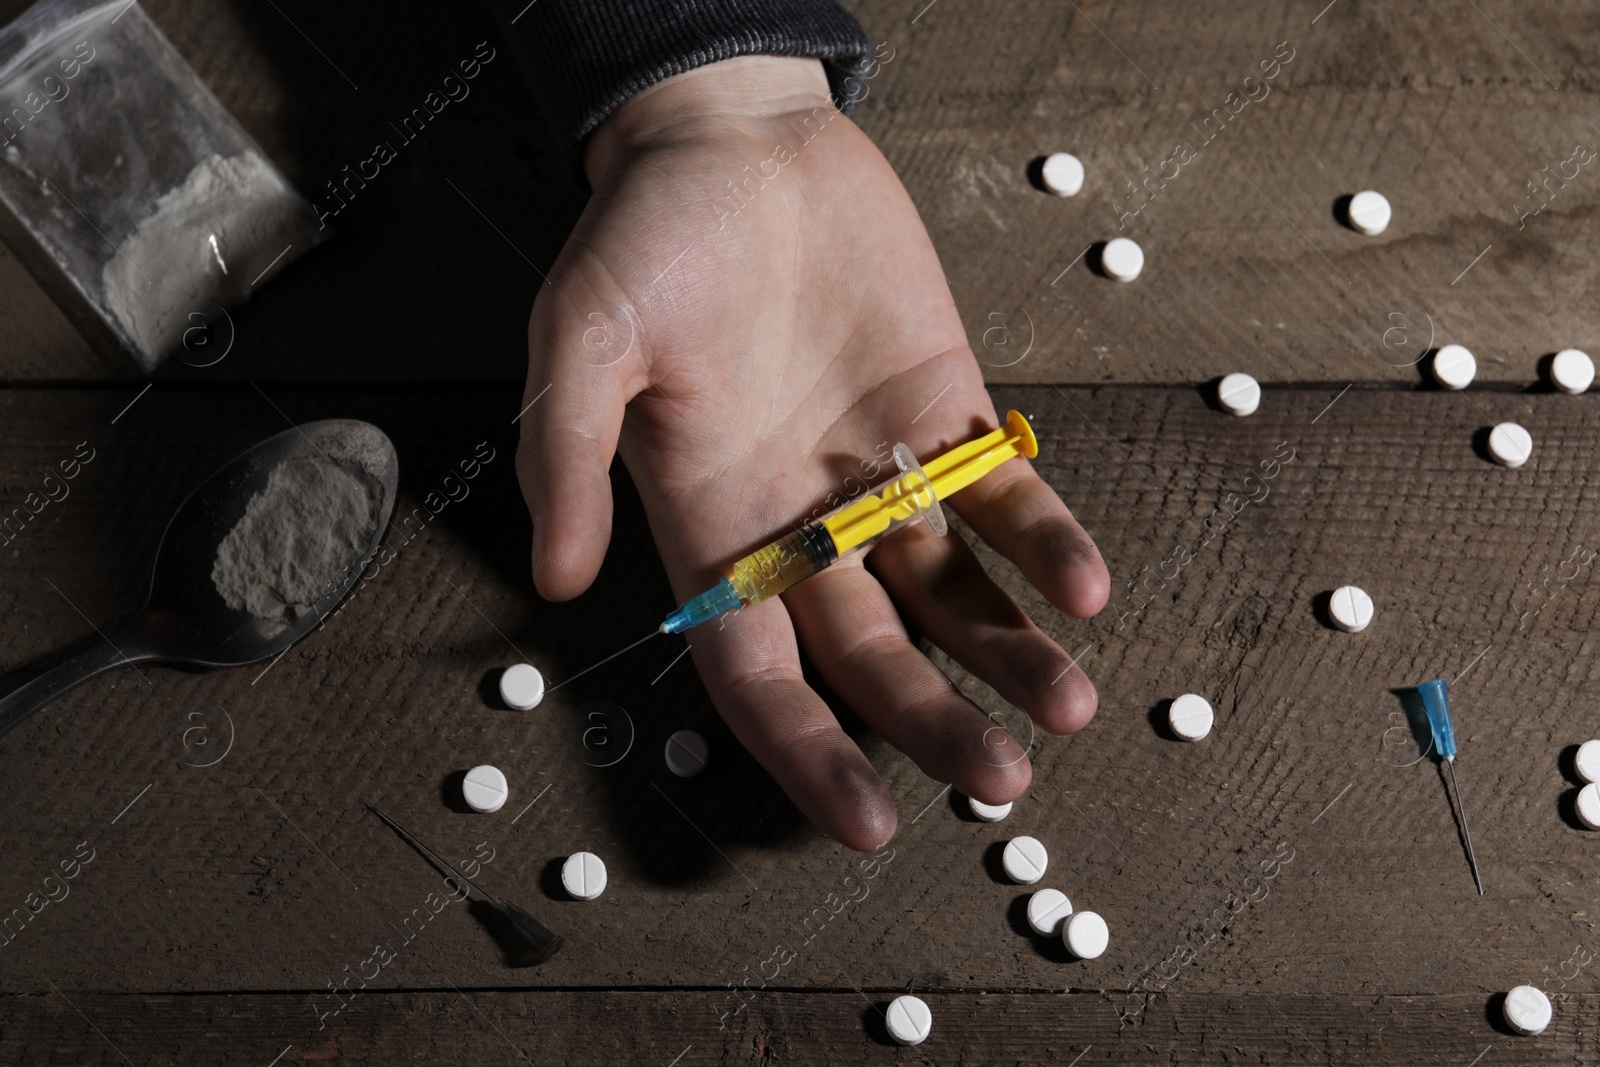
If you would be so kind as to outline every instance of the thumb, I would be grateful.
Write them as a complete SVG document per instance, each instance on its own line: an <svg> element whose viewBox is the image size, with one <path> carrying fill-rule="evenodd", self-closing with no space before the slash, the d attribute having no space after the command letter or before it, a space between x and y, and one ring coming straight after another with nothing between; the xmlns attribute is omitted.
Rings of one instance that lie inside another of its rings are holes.
<svg viewBox="0 0 1600 1067"><path fill-rule="evenodd" d="M529 364L516 465L520 485L533 522L532 574L538 592L549 600L566 601L584 592L596 578L609 542L613 509L609 475L627 402L647 384L636 316L626 304L570 295L563 286L546 285L536 300L529 326Z"/></svg>

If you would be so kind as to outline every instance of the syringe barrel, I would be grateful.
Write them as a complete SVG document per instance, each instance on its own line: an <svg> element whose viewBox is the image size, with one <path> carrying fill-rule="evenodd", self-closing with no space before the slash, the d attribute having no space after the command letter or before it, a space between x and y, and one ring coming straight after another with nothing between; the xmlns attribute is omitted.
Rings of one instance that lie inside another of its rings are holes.
<svg viewBox="0 0 1600 1067"><path fill-rule="evenodd" d="M794 531L735 562L726 577L744 605L755 604L777 595L828 566L838 558L838 552L833 539L820 522L809 522Z"/></svg>

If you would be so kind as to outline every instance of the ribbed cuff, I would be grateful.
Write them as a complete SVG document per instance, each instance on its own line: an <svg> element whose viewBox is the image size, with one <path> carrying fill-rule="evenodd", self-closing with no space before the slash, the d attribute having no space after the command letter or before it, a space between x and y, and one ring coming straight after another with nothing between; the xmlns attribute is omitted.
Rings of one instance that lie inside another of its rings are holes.
<svg viewBox="0 0 1600 1067"><path fill-rule="evenodd" d="M589 187L582 166L582 141L625 100L656 82L703 65L743 55L775 55L823 60L835 104L846 114L852 114L874 65L872 43L856 20L834 0L533 0L487 0L525 75L564 164L581 190Z"/></svg>

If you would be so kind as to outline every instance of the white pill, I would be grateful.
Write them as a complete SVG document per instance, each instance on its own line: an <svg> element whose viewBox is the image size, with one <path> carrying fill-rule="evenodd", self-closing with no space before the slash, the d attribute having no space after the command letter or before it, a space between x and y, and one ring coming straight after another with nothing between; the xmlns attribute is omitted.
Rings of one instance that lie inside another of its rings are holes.
<svg viewBox="0 0 1600 1067"><path fill-rule="evenodd" d="M1579 748L1575 758L1575 768L1578 776L1586 782L1600 782L1600 740L1591 740L1582 744Z"/></svg>
<svg viewBox="0 0 1600 1067"><path fill-rule="evenodd" d="M1367 235L1377 235L1386 229L1392 217L1391 205L1382 194L1371 190L1364 190L1354 195L1349 203L1348 214L1352 226L1360 232Z"/></svg>
<svg viewBox="0 0 1600 1067"><path fill-rule="evenodd" d="M1204 698L1196 694L1184 694L1172 702L1168 714L1169 726L1178 738L1188 741L1199 741L1208 735L1214 723L1214 712L1210 703Z"/></svg>
<svg viewBox="0 0 1600 1067"><path fill-rule="evenodd" d="M594 900L603 894L607 883L607 874L604 862L595 854L588 852L579 852L569 856L563 865L561 875L563 887L574 898L580 900Z"/></svg>
<svg viewBox="0 0 1600 1067"><path fill-rule="evenodd" d="M1590 830L1600 830L1600 784L1590 783L1581 788L1576 799L1576 816Z"/></svg>
<svg viewBox="0 0 1600 1067"><path fill-rule="evenodd" d="M508 797L508 784L505 775L497 768L491 765L479 765L466 772L462 787L463 798L469 807L480 813L491 813L503 807Z"/></svg>
<svg viewBox="0 0 1600 1067"><path fill-rule="evenodd" d="M1109 940L1108 928L1102 917L1091 911L1074 912L1066 919L1061 928L1063 941L1068 951L1078 959L1092 959L1100 957L1106 950Z"/></svg>
<svg viewBox="0 0 1600 1067"><path fill-rule="evenodd" d="M1458 344L1447 344L1438 350L1433 357L1431 368L1434 379L1447 388L1458 390L1465 389L1474 378L1476 367L1475 357L1467 348Z"/></svg>
<svg viewBox="0 0 1600 1067"><path fill-rule="evenodd" d="M1518 468L1530 458L1533 444L1529 432L1516 423L1504 422L1495 426L1491 431L1488 444L1490 452L1494 459L1509 468Z"/></svg>
<svg viewBox="0 0 1600 1067"><path fill-rule="evenodd" d="M1011 801L1001 805L989 805L969 797L968 802L972 814L983 821L992 822L1001 821L1009 815L1013 807Z"/></svg>
<svg viewBox="0 0 1600 1067"><path fill-rule="evenodd" d="M1551 366L1551 378L1557 388L1566 393L1576 395L1585 392L1594 381L1595 369L1592 359L1583 351L1576 349L1566 349L1556 353Z"/></svg>
<svg viewBox="0 0 1600 1067"><path fill-rule="evenodd" d="M1259 406L1261 395L1261 389L1258 381L1248 374L1237 372L1229 374L1222 379L1218 387L1218 401L1224 409L1235 415L1246 416L1255 412Z"/></svg>
<svg viewBox="0 0 1600 1067"><path fill-rule="evenodd" d="M540 672L529 664L519 663L505 669L501 676L499 686L502 699L509 707L519 711L531 710L541 702L545 689L545 682Z"/></svg>
<svg viewBox="0 0 1600 1067"><path fill-rule="evenodd" d="M932 1022L931 1011L922 1000L914 996L903 995L896 998L890 1005L886 1014L886 1024L890 1036L900 1045L916 1045L924 1041L931 1034Z"/></svg>
<svg viewBox="0 0 1600 1067"><path fill-rule="evenodd" d="M707 766L709 750L707 742L698 732L691 730L681 730L670 736L665 747L665 761L669 769L677 776L687 778L700 774Z"/></svg>
<svg viewBox="0 0 1600 1067"><path fill-rule="evenodd" d="M1514 987L1507 995L1504 1006L1505 1021L1514 1030L1521 1034L1534 1035L1542 1032L1551 1021L1553 1012L1549 999L1541 990L1528 985Z"/></svg>
<svg viewBox="0 0 1600 1067"><path fill-rule="evenodd" d="M1044 161L1042 169L1042 179L1047 189L1059 196L1068 197L1076 195L1084 185L1085 169L1082 163L1075 155L1064 152L1056 152L1048 156Z"/></svg>
<svg viewBox="0 0 1600 1067"><path fill-rule="evenodd" d="M1003 867L1008 877L1020 884L1035 884L1044 876L1048 861L1047 851L1041 842L1030 836L1020 836L1009 841L1005 846L1002 859Z"/></svg>
<svg viewBox="0 0 1600 1067"><path fill-rule="evenodd" d="M1336 626L1343 631L1353 633L1360 632L1368 626L1375 614L1374 604L1370 596L1359 587L1348 585L1336 589L1331 596L1329 607L1331 617Z"/></svg>
<svg viewBox="0 0 1600 1067"><path fill-rule="evenodd" d="M1122 282L1130 282L1138 278L1144 264L1144 255L1140 247L1131 239L1119 237L1110 240L1101 251L1101 267L1109 277Z"/></svg>
<svg viewBox="0 0 1600 1067"><path fill-rule="evenodd" d="M1030 927L1037 933L1043 936L1055 936L1059 934L1062 922L1072 914L1072 906L1069 899L1061 891L1051 888L1038 890L1030 896L1027 905L1027 916Z"/></svg>

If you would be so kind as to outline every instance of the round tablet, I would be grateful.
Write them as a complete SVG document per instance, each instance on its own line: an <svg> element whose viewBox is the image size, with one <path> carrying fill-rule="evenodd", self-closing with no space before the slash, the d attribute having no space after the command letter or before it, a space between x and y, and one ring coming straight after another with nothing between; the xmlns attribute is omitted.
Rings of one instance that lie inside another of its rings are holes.
<svg viewBox="0 0 1600 1067"><path fill-rule="evenodd" d="M1140 247L1131 239L1120 237L1108 241L1101 253L1101 265L1104 271L1109 277L1122 282L1130 282L1138 277L1144 264L1144 255Z"/></svg>
<svg viewBox="0 0 1600 1067"><path fill-rule="evenodd" d="M989 805L969 797L968 802L972 814L983 821L992 822L1001 821L1009 815L1013 807L1011 801L1001 805Z"/></svg>
<svg viewBox="0 0 1600 1067"><path fill-rule="evenodd" d="M709 751L707 742L698 732L691 730L680 730L669 737L665 747L665 761L669 769L677 776L687 778L696 776L704 770L707 764Z"/></svg>
<svg viewBox="0 0 1600 1067"><path fill-rule="evenodd" d="M1576 816L1590 830L1600 830L1600 784L1590 783L1581 788L1576 799Z"/></svg>
<svg viewBox="0 0 1600 1067"><path fill-rule="evenodd" d="M1586 782L1600 782L1600 740L1591 740L1582 744L1579 748L1575 758L1575 768L1578 776Z"/></svg>
<svg viewBox="0 0 1600 1067"><path fill-rule="evenodd" d="M1048 156L1044 161L1042 168L1042 180L1047 189L1058 196L1068 197L1076 195L1084 185L1085 169L1082 163L1075 155L1064 152L1056 152Z"/></svg>
<svg viewBox="0 0 1600 1067"><path fill-rule="evenodd" d="M1523 1035L1534 1035L1542 1032L1550 1023L1553 1013L1551 1004L1547 996L1537 988L1527 985L1514 987L1507 995L1504 1006L1505 1021L1514 1030Z"/></svg>
<svg viewBox="0 0 1600 1067"><path fill-rule="evenodd" d="M1576 395L1585 392L1593 382L1595 374L1594 362L1584 351L1569 348L1556 353L1551 365L1551 378L1556 387L1566 393Z"/></svg>
<svg viewBox="0 0 1600 1067"><path fill-rule="evenodd" d="M505 775L497 768L491 765L479 765L466 772L462 787L463 798L469 807L480 813L491 813L503 807L508 797L508 784Z"/></svg>
<svg viewBox="0 0 1600 1067"><path fill-rule="evenodd" d="M563 887L574 898L580 900L595 900L604 892L607 882L607 875L604 863L597 855L589 852L578 852L568 857L562 866L561 877Z"/></svg>
<svg viewBox="0 0 1600 1067"><path fill-rule="evenodd" d="M1442 385L1448 388L1458 390L1465 389L1471 382L1475 374L1476 364L1475 357L1467 348L1458 344L1447 344L1438 350L1434 355L1431 366L1432 375Z"/></svg>
<svg viewBox="0 0 1600 1067"><path fill-rule="evenodd" d="M519 663L505 669L501 676L499 686L501 696L506 705L517 711L529 711L539 704L545 692L545 682L540 672L529 664Z"/></svg>
<svg viewBox="0 0 1600 1067"><path fill-rule="evenodd" d="M1361 233L1368 235L1377 235L1386 229L1392 217L1391 205L1382 194L1371 190L1364 190L1354 195L1349 203L1348 214L1352 226Z"/></svg>
<svg viewBox="0 0 1600 1067"><path fill-rule="evenodd" d="M1356 633L1365 629L1374 616L1374 606L1371 597L1359 587L1348 585L1336 589L1331 596L1329 607L1331 617L1336 626L1345 632Z"/></svg>
<svg viewBox="0 0 1600 1067"><path fill-rule="evenodd" d="M1169 725L1176 736L1185 741L1199 741L1208 735L1214 723L1214 712L1210 703L1204 698L1196 694L1184 694L1172 702L1168 714Z"/></svg>
<svg viewBox="0 0 1600 1067"><path fill-rule="evenodd" d="M1108 947L1109 935L1107 925L1101 916L1091 910L1071 913L1061 927L1063 941L1069 953L1080 959L1092 959L1100 957Z"/></svg>
<svg viewBox="0 0 1600 1067"><path fill-rule="evenodd" d="M1032 884L1038 882L1043 876L1047 867L1048 859L1046 850L1042 843L1030 836L1020 836L1009 841L1005 846L1002 858L1003 867L1008 877L1020 884Z"/></svg>
<svg viewBox="0 0 1600 1067"><path fill-rule="evenodd" d="M1059 933L1062 922L1072 914L1072 907L1069 899L1061 891L1051 888L1035 891L1029 898L1027 905L1027 917L1030 927L1037 933L1043 936L1055 936Z"/></svg>
<svg viewBox="0 0 1600 1067"><path fill-rule="evenodd" d="M1218 387L1218 401L1224 409L1235 415L1246 416L1256 412L1261 398L1261 389L1258 381L1248 374L1236 372L1222 378Z"/></svg>
<svg viewBox="0 0 1600 1067"><path fill-rule="evenodd" d="M916 1045L924 1041L931 1034L932 1022L931 1011L921 999L910 995L901 995L891 1002L885 1017L888 1031L893 1040L902 1045Z"/></svg>
<svg viewBox="0 0 1600 1067"><path fill-rule="evenodd" d="M1494 459L1508 468L1518 468L1530 458L1533 444L1530 433L1517 424L1506 421L1495 426L1491 431L1488 444L1489 450Z"/></svg>

